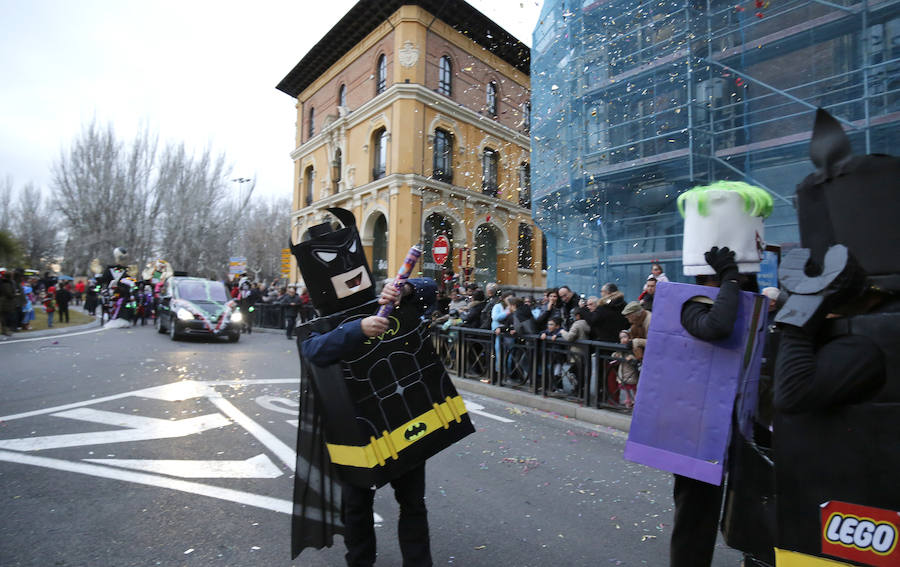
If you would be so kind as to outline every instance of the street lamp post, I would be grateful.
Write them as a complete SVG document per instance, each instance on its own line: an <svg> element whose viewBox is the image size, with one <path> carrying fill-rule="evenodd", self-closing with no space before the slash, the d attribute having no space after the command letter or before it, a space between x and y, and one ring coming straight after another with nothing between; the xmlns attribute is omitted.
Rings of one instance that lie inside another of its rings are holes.
<svg viewBox="0 0 900 567"><path fill-rule="evenodd" d="M239 207L243 207L245 205L244 201L243 190L243 184L253 181L249 178L240 177L230 180L233 182L238 183L239 199L238 203Z"/></svg>
<svg viewBox="0 0 900 567"><path fill-rule="evenodd" d="M246 205L243 189L244 184L253 181L249 178L239 177L231 180L233 182L238 184L238 200L235 223L235 233L240 254L246 257L246 250L243 226L241 222L241 211Z"/></svg>

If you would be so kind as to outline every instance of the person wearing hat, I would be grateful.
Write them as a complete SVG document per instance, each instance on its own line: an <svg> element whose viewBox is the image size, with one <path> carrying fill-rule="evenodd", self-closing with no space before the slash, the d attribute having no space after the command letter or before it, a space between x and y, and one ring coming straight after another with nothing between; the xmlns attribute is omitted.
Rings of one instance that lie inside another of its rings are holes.
<svg viewBox="0 0 900 567"><path fill-rule="evenodd" d="M626 317L631 326L630 331L632 339L639 338L646 339L648 335L652 313L644 309L639 301L630 301L622 311L622 315Z"/></svg>

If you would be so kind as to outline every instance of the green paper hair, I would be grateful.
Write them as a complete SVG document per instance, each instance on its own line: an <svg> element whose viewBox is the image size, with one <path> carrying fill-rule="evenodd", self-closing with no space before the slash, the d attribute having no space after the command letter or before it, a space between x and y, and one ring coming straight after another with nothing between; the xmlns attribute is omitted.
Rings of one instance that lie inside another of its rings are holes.
<svg viewBox="0 0 900 567"><path fill-rule="evenodd" d="M681 216L685 217L685 199L691 195L696 195L698 211L702 216L708 216L708 191L715 190L737 192L743 198L745 211L752 216L768 217L773 209L773 200L770 194L762 188L738 181L720 181L709 185L695 187L679 195L677 199L677 206Z"/></svg>

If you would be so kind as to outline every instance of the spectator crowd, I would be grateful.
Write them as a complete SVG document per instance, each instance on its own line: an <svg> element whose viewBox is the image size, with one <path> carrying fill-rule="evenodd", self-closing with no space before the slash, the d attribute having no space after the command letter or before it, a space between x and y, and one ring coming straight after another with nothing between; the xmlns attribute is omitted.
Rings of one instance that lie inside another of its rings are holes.
<svg viewBox="0 0 900 567"><path fill-rule="evenodd" d="M499 284L489 283L483 287L472 283L462 286L447 286L440 295L431 322L451 331L453 326L489 330L495 334L495 351L507 351L523 337L530 336L542 341L569 343L566 356L556 355L548 364L556 378L555 387L560 391L571 393L575 383L583 383L589 370L586 360L588 351L583 341L596 341L621 345L621 349L611 353L603 371L608 403L629 409L633 407L653 306L653 301L658 281L668 281L661 264L653 264L641 294L629 302L614 282L602 285L599 297L580 295L566 285L545 290L542 295L519 291L501 290ZM495 360L495 370L500 370L501 361Z"/></svg>

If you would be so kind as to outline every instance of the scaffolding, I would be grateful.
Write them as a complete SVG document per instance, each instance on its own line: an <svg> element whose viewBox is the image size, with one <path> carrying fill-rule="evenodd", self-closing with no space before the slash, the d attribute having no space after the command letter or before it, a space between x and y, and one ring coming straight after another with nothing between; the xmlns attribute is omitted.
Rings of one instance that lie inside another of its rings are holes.
<svg viewBox="0 0 900 567"><path fill-rule="evenodd" d="M900 134L900 0L865 1L843 0L744 0L737 3L718 0L598 1L547 0L533 40L532 70L533 211L548 241L548 284L569 284L584 293L596 293L605 281L617 282L629 297L636 297L653 261L661 261L672 280L681 275L681 220L675 209L676 195L693 186L721 179L744 180L771 191L776 207L766 225L768 242L792 246L799 239L792 201L795 186L813 169L806 155L814 110L823 106L844 124L857 153L895 153Z"/></svg>

